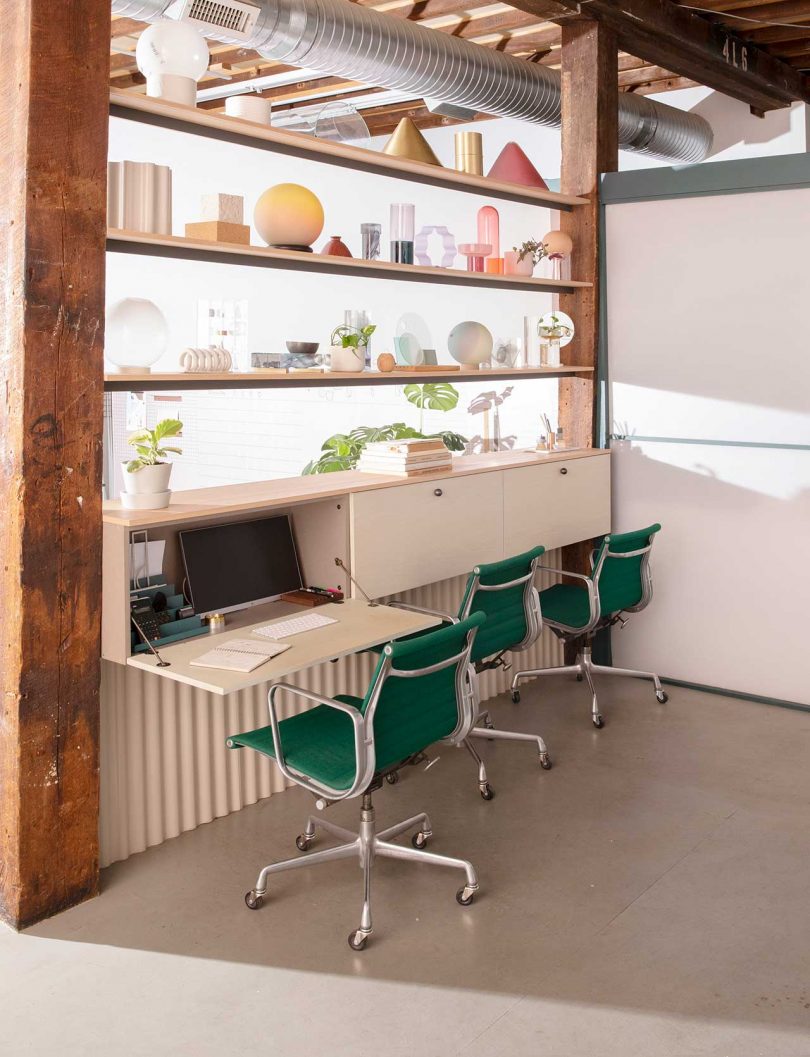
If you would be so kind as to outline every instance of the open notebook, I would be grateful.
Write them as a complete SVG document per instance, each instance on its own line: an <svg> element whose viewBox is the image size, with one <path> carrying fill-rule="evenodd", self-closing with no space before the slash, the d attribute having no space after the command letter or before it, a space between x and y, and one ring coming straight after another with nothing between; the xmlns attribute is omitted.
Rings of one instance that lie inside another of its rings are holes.
<svg viewBox="0 0 810 1057"><path fill-rule="evenodd" d="M193 666L221 669L245 673L250 672L269 660L290 648L290 644L275 643L267 641L259 642L249 639L232 639L188 662Z"/></svg>

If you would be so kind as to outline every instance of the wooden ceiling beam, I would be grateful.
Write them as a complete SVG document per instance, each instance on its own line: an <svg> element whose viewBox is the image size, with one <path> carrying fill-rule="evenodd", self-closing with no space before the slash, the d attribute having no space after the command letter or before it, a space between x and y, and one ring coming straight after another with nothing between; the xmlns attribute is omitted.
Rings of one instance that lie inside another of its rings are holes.
<svg viewBox="0 0 810 1057"><path fill-rule="evenodd" d="M810 102L808 80L788 65L735 34L699 15L684 10L668 0L588 0L587 15L615 29L621 49L640 55L647 60L744 102L762 111L783 107L795 100ZM533 13L545 0L511 0L516 8ZM561 0L571 10L581 10L580 0Z"/></svg>

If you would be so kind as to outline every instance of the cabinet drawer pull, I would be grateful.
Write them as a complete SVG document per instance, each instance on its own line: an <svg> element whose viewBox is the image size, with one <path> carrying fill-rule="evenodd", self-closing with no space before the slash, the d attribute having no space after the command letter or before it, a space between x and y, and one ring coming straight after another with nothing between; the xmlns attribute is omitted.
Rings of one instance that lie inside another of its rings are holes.
<svg viewBox="0 0 810 1057"><path fill-rule="evenodd" d="M439 497L443 496L443 492L441 488L437 488L435 489L434 490L434 496Z"/></svg>
<svg viewBox="0 0 810 1057"><path fill-rule="evenodd" d="M568 469L566 467L562 467L560 470L560 474L565 475L568 473Z"/></svg>

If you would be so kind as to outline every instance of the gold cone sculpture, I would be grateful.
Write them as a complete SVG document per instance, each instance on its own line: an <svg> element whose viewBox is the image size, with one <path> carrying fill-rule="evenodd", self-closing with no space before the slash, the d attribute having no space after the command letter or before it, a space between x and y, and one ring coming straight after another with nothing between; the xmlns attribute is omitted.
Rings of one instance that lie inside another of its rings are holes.
<svg viewBox="0 0 810 1057"><path fill-rule="evenodd" d="M383 153L441 167L441 163L420 131L409 117L403 117L383 149Z"/></svg>

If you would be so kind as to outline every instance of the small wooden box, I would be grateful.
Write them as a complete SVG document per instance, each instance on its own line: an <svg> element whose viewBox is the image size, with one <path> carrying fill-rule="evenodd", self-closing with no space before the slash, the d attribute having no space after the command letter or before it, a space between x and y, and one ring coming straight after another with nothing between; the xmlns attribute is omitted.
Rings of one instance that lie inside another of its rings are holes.
<svg viewBox="0 0 810 1057"><path fill-rule="evenodd" d="M250 227L246 225L236 224L220 221L200 221L202 222L187 223L185 229L186 237L207 241L245 245L250 245Z"/></svg>

